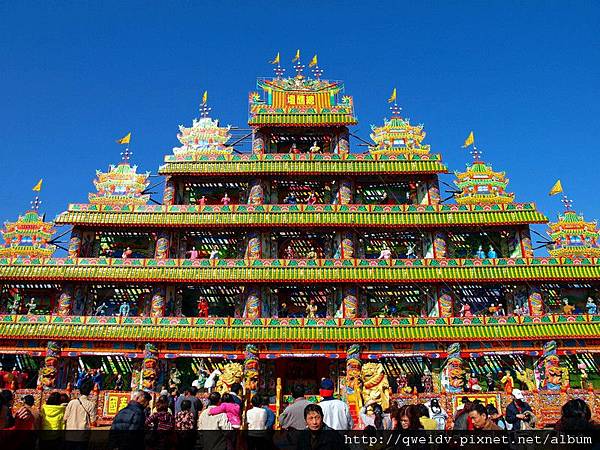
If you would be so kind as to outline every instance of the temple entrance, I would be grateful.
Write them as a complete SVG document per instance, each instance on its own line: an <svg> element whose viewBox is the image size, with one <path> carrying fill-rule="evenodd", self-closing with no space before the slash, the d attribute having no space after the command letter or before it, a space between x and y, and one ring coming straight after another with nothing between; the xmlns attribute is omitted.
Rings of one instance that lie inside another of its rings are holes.
<svg viewBox="0 0 600 450"><path fill-rule="evenodd" d="M282 379L282 386L284 394L291 393L292 389L295 384L301 384L305 387L307 395L318 395L321 379L331 377L330 368L332 360L325 358L280 358L275 361L275 376Z"/></svg>

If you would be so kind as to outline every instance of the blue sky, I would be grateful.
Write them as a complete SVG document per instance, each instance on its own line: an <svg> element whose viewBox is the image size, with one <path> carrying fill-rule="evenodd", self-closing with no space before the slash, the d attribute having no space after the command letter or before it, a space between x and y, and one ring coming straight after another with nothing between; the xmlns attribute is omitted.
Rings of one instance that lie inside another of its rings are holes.
<svg viewBox="0 0 600 450"><path fill-rule="evenodd" d="M600 218L600 203L597 199L600 131L600 3L591 1L563 2L554 1L426 2L277 1L129 2L0 2L0 56L3 64L0 70L0 135L2 139L0 189L0 220L12 219L30 205L32 186L43 176L43 209L52 218L71 202L85 202L96 170L119 161L121 148L113 142L131 130L134 161L144 170L155 172L164 157L176 144L177 124L189 124L196 115L202 92L208 89L213 115L225 123L243 127L247 119L247 93L255 88L255 78L273 73L268 62L279 50L286 65L300 47L305 61L316 52L327 77L345 80L347 93L354 96L359 123L353 132L368 139L369 127L389 114L386 101L393 87L397 87L399 104L414 123L424 123L433 151L440 152L451 169L462 169L471 156L460 145L472 128L485 159L508 174L518 201L533 201L552 219L561 208L560 197L547 197L552 183L560 177L577 210L585 213L585 218Z"/></svg>

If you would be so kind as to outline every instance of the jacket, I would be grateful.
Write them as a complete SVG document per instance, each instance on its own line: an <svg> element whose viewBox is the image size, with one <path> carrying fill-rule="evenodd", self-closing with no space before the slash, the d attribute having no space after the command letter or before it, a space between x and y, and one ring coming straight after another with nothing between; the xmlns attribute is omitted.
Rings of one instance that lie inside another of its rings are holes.
<svg viewBox="0 0 600 450"><path fill-rule="evenodd" d="M50 405L44 404L41 411L42 423L42 430L65 430L64 416L66 407L63 405Z"/></svg>
<svg viewBox="0 0 600 450"><path fill-rule="evenodd" d="M117 413L113 420L111 427L111 431L143 431L145 423L145 413L142 405L135 401L130 401L127 406Z"/></svg>
<svg viewBox="0 0 600 450"><path fill-rule="evenodd" d="M511 429L514 431L518 431L522 429L522 419L517 418L515 415L525 413L523 412L528 411L532 412L531 406L525 402L521 402L519 407L514 400L507 406L505 418L508 423L512 424L513 428Z"/></svg>
<svg viewBox="0 0 600 450"><path fill-rule="evenodd" d="M306 427L306 422L304 418L304 408L311 403L303 397L301 397L294 400L295 401L286 407L280 416L279 421L282 428L287 429L304 430Z"/></svg>
<svg viewBox="0 0 600 450"><path fill-rule="evenodd" d="M328 426L335 430L353 430L353 422L348 405L343 401L336 399L330 399L328 400L324 400L319 403L323 411L323 422Z"/></svg>
<svg viewBox="0 0 600 450"><path fill-rule="evenodd" d="M345 444L344 439L341 434L324 424L321 430L316 432L313 432L307 429L301 431L298 440L296 450L342 450L348 448Z"/></svg>

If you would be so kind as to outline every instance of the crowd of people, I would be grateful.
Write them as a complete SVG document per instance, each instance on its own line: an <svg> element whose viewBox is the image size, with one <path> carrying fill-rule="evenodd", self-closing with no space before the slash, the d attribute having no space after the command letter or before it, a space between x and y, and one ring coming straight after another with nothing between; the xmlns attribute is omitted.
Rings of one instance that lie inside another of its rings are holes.
<svg viewBox="0 0 600 450"><path fill-rule="evenodd" d="M165 448L173 446L173 439L181 440L185 448L191 448L199 437L203 448L230 450L236 448L237 434L227 431L245 429L248 450L275 448L277 437L274 433L276 418L267 395L260 393L251 396L249 404L245 408L241 383L234 383L226 393L210 392L193 386L180 392L174 385L170 391L163 390L155 399L149 392L141 390L134 391L128 404L116 414L110 427L113 447L126 448L135 439L145 439L149 448ZM503 414L493 405L471 400L466 396L459 399L460 405L453 418L442 407L438 399L434 398L423 404L398 405L393 402L387 411L376 401L368 401L358 412L359 423L354 423L348 404L334 396L334 382L326 378L321 381L319 392L321 401L315 404L307 398L304 386L299 384L292 386L292 400L279 415L279 428L287 431L285 439L300 449L332 448L343 444L340 434L320 432L364 429L365 433L383 430L423 431L436 430L484 431L505 430L523 431L537 428L537 418L520 390L514 388L511 401ZM97 425L97 405L89 398L93 387L92 380L85 380L80 387L79 394L75 399L56 391L49 394L39 411L35 406L34 396L28 394L22 398L22 406L14 410L14 396L11 390L3 390L0 394L0 429L53 431L68 430L82 431L74 439L84 441L90 437L85 434ZM570 431L590 431L596 429L589 406L582 399L572 399L563 405L561 418L555 425L555 430ZM45 448L53 448L53 439L58 441L60 435L46 434L40 437ZM175 430L182 433L162 433Z"/></svg>

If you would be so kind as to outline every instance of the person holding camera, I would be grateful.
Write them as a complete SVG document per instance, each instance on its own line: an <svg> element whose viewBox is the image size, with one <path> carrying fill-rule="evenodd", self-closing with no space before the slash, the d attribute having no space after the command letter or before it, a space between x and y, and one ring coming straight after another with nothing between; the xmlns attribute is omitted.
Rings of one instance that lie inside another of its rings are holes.
<svg viewBox="0 0 600 450"><path fill-rule="evenodd" d="M513 389L512 393L513 401L507 406L505 418L508 423L512 425L512 430L517 431L527 429L535 429L535 417L531 407L525 400L523 393L518 389Z"/></svg>

